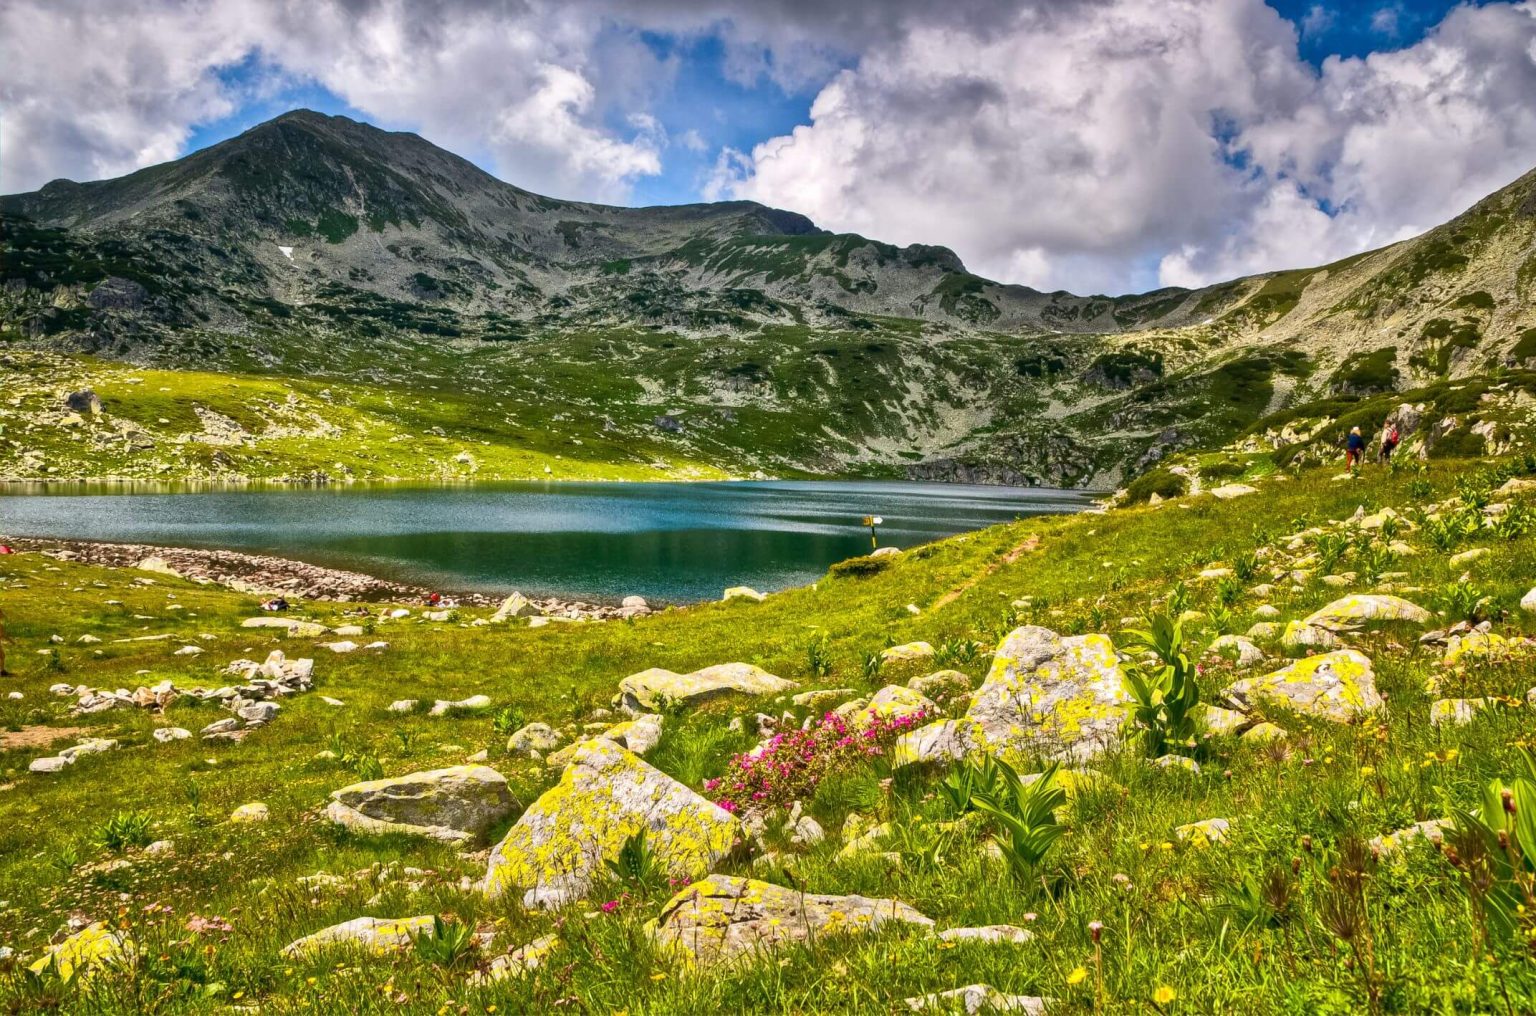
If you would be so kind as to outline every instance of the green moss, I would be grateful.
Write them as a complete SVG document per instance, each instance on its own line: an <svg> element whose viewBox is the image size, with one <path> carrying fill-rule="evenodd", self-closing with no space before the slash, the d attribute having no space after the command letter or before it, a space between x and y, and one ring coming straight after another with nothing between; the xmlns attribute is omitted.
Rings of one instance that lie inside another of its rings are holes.
<svg viewBox="0 0 1536 1016"><path fill-rule="evenodd" d="M1512 350L1512 356L1517 360L1524 360L1536 357L1536 327L1526 329L1519 334L1517 341Z"/></svg>
<svg viewBox="0 0 1536 1016"><path fill-rule="evenodd" d="M1392 390L1396 388L1401 375L1394 363L1398 349L1394 346L1351 355L1345 360L1329 381L1333 391L1363 394Z"/></svg>
<svg viewBox="0 0 1536 1016"><path fill-rule="evenodd" d="M334 209L327 209L321 213L314 230L330 244L338 244L357 232L359 225L357 218L344 212Z"/></svg>

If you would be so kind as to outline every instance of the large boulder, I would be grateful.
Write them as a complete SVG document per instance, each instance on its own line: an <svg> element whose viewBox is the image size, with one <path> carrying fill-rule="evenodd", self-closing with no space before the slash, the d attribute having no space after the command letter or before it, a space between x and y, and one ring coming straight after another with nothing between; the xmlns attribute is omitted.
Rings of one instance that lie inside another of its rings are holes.
<svg viewBox="0 0 1536 1016"><path fill-rule="evenodd" d="M320 637L328 633L328 628L318 623L283 617L264 616L245 619L240 626L247 629L266 628L284 629L290 636L302 638Z"/></svg>
<svg viewBox="0 0 1536 1016"><path fill-rule="evenodd" d="M373 834L400 833L448 842L465 842L481 837L516 808L516 801L503 776L486 766L464 765L353 784L333 792L326 816L332 821L354 831Z"/></svg>
<svg viewBox="0 0 1536 1016"><path fill-rule="evenodd" d="M61 978L66 980L77 975L83 980L97 968L113 966L132 960L135 946L126 933L113 931L101 922L95 922L49 948L43 957L33 963L29 969L36 974L41 974L51 966L55 966Z"/></svg>
<svg viewBox="0 0 1536 1016"><path fill-rule="evenodd" d="M282 955L288 958L303 958L307 954L333 947L343 947L362 950L381 955L411 946L417 936L433 934L434 924L432 916L418 916L400 919L362 917L323 929L293 942L283 948Z"/></svg>
<svg viewBox="0 0 1536 1016"><path fill-rule="evenodd" d="M683 705L692 706L725 695L735 694L756 695L778 694L796 688L796 683L777 677L753 665L738 662L714 665L688 674L679 674L660 668L653 668L624 678L620 683L617 704L631 712L654 711L667 706Z"/></svg>
<svg viewBox="0 0 1536 1016"><path fill-rule="evenodd" d="M881 689L870 698L866 706L855 714L852 721L854 726L861 729L870 725L874 719L894 721L903 719L914 720L938 715L940 711L937 705L921 693L909 687L890 685Z"/></svg>
<svg viewBox="0 0 1536 1016"><path fill-rule="evenodd" d="M1334 601L1307 617L1303 623L1311 627L1327 629L1331 631L1351 631L1386 622L1407 622L1422 624L1432 619L1429 611L1409 601L1396 596L1381 594L1350 594Z"/></svg>
<svg viewBox="0 0 1536 1016"><path fill-rule="evenodd" d="M811 894L756 880L716 874L683 888L665 906L651 927L654 940L663 948L682 952L695 962L706 964L772 951L780 947L830 935L868 933L891 921L931 928L934 922L907 904L891 899Z"/></svg>
<svg viewBox="0 0 1536 1016"><path fill-rule="evenodd" d="M1340 650L1298 660L1273 673L1236 682L1223 691L1223 696L1241 711L1250 712L1269 703L1306 715L1337 722L1347 722L1362 714L1379 710L1384 703L1376 688L1371 660L1356 650Z"/></svg>
<svg viewBox="0 0 1536 1016"><path fill-rule="evenodd" d="M520 592L513 592L503 602L489 620L493 623L505 623L515 618L535 615L539 612L537 607Z"/></svg>
<svg viewBox="0 0 1536 1016"><path fill-rule="evenodd" d="M989 675L973 697L965 718L972 726L970 737L979 749L1011 756L1039 756L1085 760L1116 744L1131 700L1123 671L1110 638L1101 634L1064 637L1041 626L1026 626L1015 630L999 646Z"/></svg>
<svg viewBox="0 0 1536 1016"><path fill-rule="evenodd" d="M597 738L581 743L559 782L529 808L490 854L485 890L489 898L520 891L525 906L558 907L583 896L631 836L644 831L648 848L671 877L698 878L731 850L742 828L734 816L607 739Z"/></svg>

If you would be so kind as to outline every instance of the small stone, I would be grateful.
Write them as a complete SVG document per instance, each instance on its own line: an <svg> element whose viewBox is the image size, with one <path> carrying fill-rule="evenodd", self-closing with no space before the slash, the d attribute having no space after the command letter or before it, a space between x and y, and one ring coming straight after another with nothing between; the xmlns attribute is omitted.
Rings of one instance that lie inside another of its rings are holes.
<svg viewBox="0 0 1536 1016"><path fill-rule="evenodd" d="M1476 714L1486 709L1491 703L1482 697L1472 699L1442 699L1432 702L1430 708L1430 722L1432 727L1451 726L1463 726L1472 722Z"/></svg>
<svg viewBox="0 0 1536 1016"><path fill-rule="evenodd" d="M1010 925L989 925L989 926L954 928L941 931L938 936L942 941L973 941L987 943L999 943L1020 944L1028 942L1034 938L1033 933L1026 929Z"/></svg>
<svg viewBox="0 0 1536 1016"><path fill-rule="evenodd" d="M897 663L914 662L926 659L931 659L935 653L934 647L926 641L917 641L889 647L881 652L881 659L886 663Z"/></svg>
<svg viewBox="0 0 1536 1016"><path fill-rule="evenodd" d="M737 599L760 603L766 601L767 595L750 587L742 586L736 586L725 589L722 599L725 603Z"/></svg>
<svg viewBox="0 0 1536 1016"><path fill-rule="evenodd" d="M429 716L441 716L446 714L451 710L479 711L491 707L492 701L487 695L479 694L458 701L436 700L429 711Z"/></svg>
<svg viewBox="0 0 1536 1016"><path fill-rule="evenodd" d="M1228 837L1230 825L1227 819L1214 818L1179 826L1175 830L1176 837L1181 841L1192 841L1202 845L1220 843Z"/></svg>
<svg viewBox="0 0 1536 1016"><path fill-rule="evenodd" d="M153 736L156 741L163 743L191 738L191 731L177 727L160 727L153 730Z"/></svg>
<svg viewBox="0 0 1536 1016"><path fill-rule="evenodd" d="M397 700L391 703L387 708L388 711L395 713L409 713L415 710L418 704L418 700L410 699L404 700Z"/></svg>
<svg viewBox="0 0 1536 1016"><path fill-rule="evenodd" d="M266 803L254 802L240 805L230 814L230 822L240 824L257 824L266 822L270 817L270 811Z"/></svg>

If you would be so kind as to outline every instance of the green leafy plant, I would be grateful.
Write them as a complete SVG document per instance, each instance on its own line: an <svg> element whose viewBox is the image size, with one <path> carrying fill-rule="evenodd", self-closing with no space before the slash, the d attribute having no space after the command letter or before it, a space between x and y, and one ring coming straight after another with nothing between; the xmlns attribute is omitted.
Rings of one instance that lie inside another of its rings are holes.
<svg viewBox="0 0 1536 1016"><path fill-rule="evenodd" d="M628 837L622 845L616 858L609 859L605 863L611 875L621 883L639 888L645 888L660 884L664 881L665 869L659 857L648 845L646 831L642 829Z"/></svg>
<svg viewBox="0 0 1536 1016"><path fill-rule="evenodd" d="M1517 502L1512 505L1492 523L1492 532L1500 539L1511 541L1522 538L1536 529L1536 514L1525 502Z"/></svg>
<svg viewBox="0 0 1536 1016"><path fill-rule="evenodd" d="M526 725L527 720L523 711L515 706L503 706L492 717L492 725L494 733L499 737L508 737Z"/></svg>
<svg viewBox="0 0 1536 1016"><path fill-rule="evenodd" d="M981 643L971 639L959 638L949 638L940 642L935 651L935 664L942 668L951 668L972 663L981 655Z"/></svg>
<svg viewBox="0 0 1536 1016"><path fill-rule="evenodd" d="M370 781L380 779L384 776L383 766L377 756L371 753L357 753L343 757L346 763L357 776L360 781Z"/></svg>
<svg viewBox="0 0 1536 1016"><path fill-rule="evenodd" d="M872 681L878 678L883 668L884 658L880 651L868 651L862 657L862 672L865 679Z"/></svg>
<svg viewBox="0 0 1536 1016"><path fill-rule="evenodd" d="M1065 833L1066 827L1057 820L1056 812L1066 804L1066 793L1057 783L1058 764L1052 764L1034 780L1026 783L1006 762L996 760L997 781L993 787L972 793L971 804L974 809L987 815L997 829L994 839L1015 876L1021 881L1032 881L1038 874L1041 863L1057 840Z"/></svg>
<svg viewBox="0 0 1536 1016"><path fill-rule="evenodd" d="M832 668L829 637L825 632L818 633L808 640L806 647L807 671L815 677L825 677L831 674Z"/></svg>
<svg viewBox="0 0 1536 1016"><path fill-rule="evenodd" d="M1364 549L1357 551L1356 562L1362 579L1368 583L1376 583L1384 573L1391 571L1397 561L1396 555L1384 545L1374 543Z"/></svg>
<svg viewBox="0 0 1536 1016"><path fill-rule="evenodd" d="M440 915L434 915L431 934L418 934L413 941L416 956L423 961L443 969L454 969L467 965L476 952L473 926L455 921L445 921Z"/></svg>
<svg viewBox="0 0 1536 1016"><path fill-rule="evenodd" d="M1138 661L1125 666L1125 674L1134 701L1130 721L1150 756L1161 756L1171 747L1186 750L1193 744L1197 728L1197 708L1201 700L1195 667L1185 652L1182 625L1176 616L1161 612L1151 612L1146 619L1147 628L1127 630L1125 648L1133 653L1149 655L1152 662Z"/></svg>
<svg viewBox="0 0 1536 1016"><path fill-rule="evenodd" d="M1468 581L1459 580L1442 587L1437 593L1434 601L1442 615L1456 621L1466 621L1475 623L1482 619L1488 601L1485 592L1479 587Z"/></svg>
<svg viewBox="0 0 1536 1016"><path fill-rule="evenodd" d="M119 852L132 847L142 847L151 842L151 815L142 811L119 811L96 828L92 837L98 845L114 852Z"/></svg>
<svg viewBox="0 0 1536 1016"><path fill-rule="evenodd" d="M77 842L70 841L53 853L49 859L50 865L61 872L67 874L80 864L83 855Z"/></svg>
<svg viewBox="0 0 1536 1016"><path fill-rule="evenodd" d="M1325 532L1318 535L1315 541L1315 549L1318 561L1318 568L1324 575L1332 572L1350 548L1350 537L1341 533Z"/></svg>

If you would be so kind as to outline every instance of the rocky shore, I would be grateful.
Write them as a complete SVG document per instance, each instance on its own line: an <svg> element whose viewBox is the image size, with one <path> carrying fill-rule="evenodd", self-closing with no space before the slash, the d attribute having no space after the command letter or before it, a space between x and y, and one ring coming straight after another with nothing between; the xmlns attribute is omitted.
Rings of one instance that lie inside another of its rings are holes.
<svg viewBox="0 0 1536 1016"><path fill-rule="evenodd" d="M428 588L280 557L224 550L91 541L0 537L0 541L20 550L39 552L58 559L111 567L133 567L216 584L252 594L279 594L308 600L362 602L424 602L433 591L462 606L486 607L503 603L503 597L480 593ZM601 620L624 616L622 606L556 598L528 598L529 613L568 619Z"/></svg>

